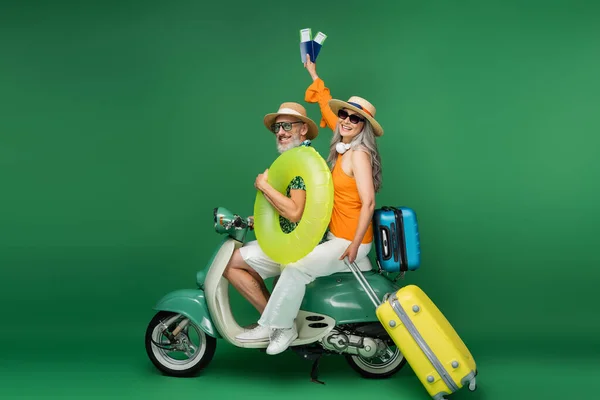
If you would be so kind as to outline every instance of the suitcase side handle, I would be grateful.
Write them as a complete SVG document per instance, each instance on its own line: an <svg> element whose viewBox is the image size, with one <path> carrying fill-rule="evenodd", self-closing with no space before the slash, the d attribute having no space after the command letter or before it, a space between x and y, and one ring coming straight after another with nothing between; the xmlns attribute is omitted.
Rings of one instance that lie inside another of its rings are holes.
<svg viewBox="0 0 600 400"><path fill-rule="evenodd" d="M397 225L395 232L399 235L395 238L394 245L394 255L396 261L400 257L400 271L405 272L408 270L408 263L406 257L405 239L404 230L404 221L402 211L395 207L392 209L394 213Z"/></svg>
<svg viewBox="0 0 600 400"><path fill-rule="evenodd" d="M362 273L355 262L349 263L348 257L345 257L344 260L345 263L353 274L376 308L382 303L378 298L375 292Z"/></svg>

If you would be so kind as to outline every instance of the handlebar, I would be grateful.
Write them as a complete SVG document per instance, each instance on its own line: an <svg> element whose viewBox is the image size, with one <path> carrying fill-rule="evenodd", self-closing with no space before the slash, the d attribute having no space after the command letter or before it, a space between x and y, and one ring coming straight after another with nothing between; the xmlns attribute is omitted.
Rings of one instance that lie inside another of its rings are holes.
<svg viewBox="0 0 600 400"><path fill-rule="evenodd" d="M243 218L236 214L234 214L224 207L219 207L213 209L213 221L216 232L221 234L225 233L236 240L243 241L248 230L253 228L253 217Z"/></svg>

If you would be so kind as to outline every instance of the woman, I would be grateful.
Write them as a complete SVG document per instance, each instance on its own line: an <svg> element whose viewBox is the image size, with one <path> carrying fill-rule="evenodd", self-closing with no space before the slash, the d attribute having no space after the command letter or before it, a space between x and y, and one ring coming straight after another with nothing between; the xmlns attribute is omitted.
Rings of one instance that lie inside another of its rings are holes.
<svg viewBox="0 0 600 400"><path fill-rule="evenodd" d="M294 321L299 311L305 292L306 285L318 277L348 270L344 258L351 263L366 258L372 247L373 233L371 221L375 207L375 194L381 186L381 165L375 138L383 134L383 130L375 118L375 108L368 101L356 96L350 98L348 102L333 100L316 72L315 64L308 58L305 66L314 80L306 92L306 101L319 103L324 120L334 132L328 160L331 166L334 189L334 205L326 241L320 244L303 259L285 266L256 328L237 336L238 340L246 342L271 341L266 352L272 355L280 353L287 349L298 336Z"/></svg>
<svg viewBox="0 0 600 400"><path fill-rule="evenodd" d="M383 129L375 119L376 108L365 99L355 96L351 97L347 102L332 99L329 90L317 74L315 64L310 61L309 54L305 66L313 81L305 93L305 102L318 103L322 114L321 127L327 126L335 132L330 145L330 151L327 161L331 165L334 184L334 206L329 230L334 236L352 241L347 250L341 257L349 256L349 262L353 262L356 258L357 243L371 243L373 235L371 221L374 208L374 196L381 186L381 162L375 138L383 135Z"/></svg>

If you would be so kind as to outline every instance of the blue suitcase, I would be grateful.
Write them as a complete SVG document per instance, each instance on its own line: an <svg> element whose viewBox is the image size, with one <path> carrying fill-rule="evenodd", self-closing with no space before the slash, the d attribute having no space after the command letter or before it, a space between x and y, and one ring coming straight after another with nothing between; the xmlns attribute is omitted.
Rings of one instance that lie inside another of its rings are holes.
<svg viewBox="0 0 600 400"><path fill-rule="evenodd" d="M386 207L375 210L373 218L373 230L376 253L376 258L380 269L387 272L398 272L403 273L407 271L414 271L420 267L420 244L418 227L416 213L411 209L407 207Z"/></svg>

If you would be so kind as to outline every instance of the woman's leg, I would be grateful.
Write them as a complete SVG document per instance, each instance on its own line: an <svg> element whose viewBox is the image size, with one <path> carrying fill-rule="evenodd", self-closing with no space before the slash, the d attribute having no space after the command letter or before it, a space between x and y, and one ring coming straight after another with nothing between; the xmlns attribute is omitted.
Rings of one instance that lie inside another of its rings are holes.
<svg viewBox="0 0 600 400"><path fill-rule="evenodd" d="M306 285L318 277L349 270L343 260L338 260L350 243L348 240L332 237L331 240L319 245L308 255L302 259L285 267L261 317L258 321L259 325L283 331L275 335L277 339L273 338L267 352L269 354L276 354L284 351L297 336L294 321L299 311L305 293ZM359 260L368 255L372 245L368 244L359 246L357 258Z"/></svg>

